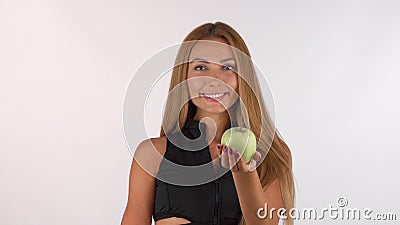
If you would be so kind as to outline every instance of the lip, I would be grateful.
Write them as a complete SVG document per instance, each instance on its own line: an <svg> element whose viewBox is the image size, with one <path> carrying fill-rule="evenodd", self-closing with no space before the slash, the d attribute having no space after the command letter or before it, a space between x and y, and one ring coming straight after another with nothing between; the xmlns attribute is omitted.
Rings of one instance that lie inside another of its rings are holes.
<svg viewBox="0 0 400 225"><path fill-rule="evenodd" d="M218 93L199 93L199 95L200 97L212 102L217 102L222 100L228 93L229 92L220 92ZM206 95L219 95L222 94L221 96L217 97L210 97Z"/></svg>

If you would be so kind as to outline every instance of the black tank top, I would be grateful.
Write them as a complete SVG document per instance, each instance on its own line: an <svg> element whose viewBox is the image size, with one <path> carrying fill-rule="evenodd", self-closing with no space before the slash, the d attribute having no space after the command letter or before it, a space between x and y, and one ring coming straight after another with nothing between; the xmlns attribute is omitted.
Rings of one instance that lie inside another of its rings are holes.
<svg viewBox="0 0 400 225"><path fill-rule="evenodd" d="M192 225L220 224L227 225L237 225L240 221L242 214L231 171L229 169L219 166L218 174L214 172L212 163L206 164L212 161L208 144L205 144L203 149L195 151L187 151L176 146L183 146L175 143L185 143L184 137L179 140L174 137L172 142L168 139L174 135L170 133L167 137L166 151L160 164L156 179L155 196L153 215L155 221L166 218L173 217L181 217L190 221ZM188 119L181 130L182 134L189 139L197 139L204 130L205 124L193 119ZM174 163L192 168L197 168L196 166L206 165L203 170L191 170L173 166ZM183 184L179 178L183 178L189 183L187 185ZM201 141L208 142L204 137ZM200 171L203 176L197 176ZM209 179L212 175L216 179ZM189 185L195 183L199 185Z"/></svg>

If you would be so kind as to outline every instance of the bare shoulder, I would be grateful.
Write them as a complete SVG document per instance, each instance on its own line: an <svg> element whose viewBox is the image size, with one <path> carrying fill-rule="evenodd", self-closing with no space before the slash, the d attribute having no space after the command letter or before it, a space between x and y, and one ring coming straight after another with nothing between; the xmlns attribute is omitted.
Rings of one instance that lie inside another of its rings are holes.
<svg viewBox="0 0 400 225"><path fill-rule="evenodd" d="M137 148L136 152L145 151L155 151L162 156L165 154L166 149L166 145L167 141L166 136L160 136L162 137L149 138L144 140L140 142Z"/></svg>
<svg viewBox="0 0 400 225"><path fill-rule="evenodd" d="M158 170L159 165L165 153L167 140L165 136L164 136L159 137L146 139L139 143L134 155L134 158L137 163L139 163L142 168L152 175L155 176Z"/></svg>
<svg viewBox="0 0 400 225"><path fill-rule="evenodd" d="M157 138L152 138L144 140L137 146L132 162L129 181L129 186L128 201L121 223L122 225L135 224L151 224L152 212L154 203L156 179L155 176L162 158L165 151L166 139L165 137L161 137Z"/></svg>
<svg viewBox="0 0 400 225"><path fill-rule="evenodd" d="M147 141L151 141L151 142L156 149L159 153L160 154L163 156L165 153L166 149L166 145L167 141L166 136L162 136L160 137L147 139Z"/></svg>

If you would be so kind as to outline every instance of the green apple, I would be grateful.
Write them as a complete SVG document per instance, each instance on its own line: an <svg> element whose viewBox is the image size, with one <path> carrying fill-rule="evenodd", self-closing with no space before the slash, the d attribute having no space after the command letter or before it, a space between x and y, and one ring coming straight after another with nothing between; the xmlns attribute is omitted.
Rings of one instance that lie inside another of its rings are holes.
<svg viewBox="0 0 400 225"><path fill-rule="evenodd" d="M234 149L236 151L241 153L244 161L245 163L249 163L255 152L257 143L256 142L256 138L253 132L249 129L242 127L234 127L225 131L222 136L221 140L221 144L229 147Z"/></svg>

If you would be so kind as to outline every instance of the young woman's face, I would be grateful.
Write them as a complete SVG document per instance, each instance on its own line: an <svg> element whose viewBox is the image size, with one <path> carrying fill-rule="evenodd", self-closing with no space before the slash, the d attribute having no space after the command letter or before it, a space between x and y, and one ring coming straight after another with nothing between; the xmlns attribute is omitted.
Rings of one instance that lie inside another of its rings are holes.
<svg viewBox="0 0 400 225"><path fill-rule="evenodd" d="M191 100L197 107L210 113L219 113L223 112L232 106L238 98L238 83L237 66L231 50L228 45L224 44L224 39L214 39L210 41L201 41L194 46L189 57L188 78L188 83Z"/></svg>

